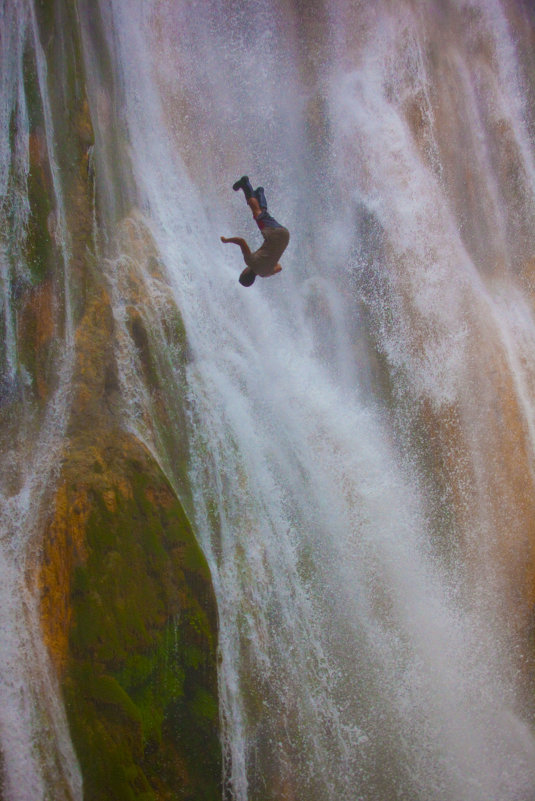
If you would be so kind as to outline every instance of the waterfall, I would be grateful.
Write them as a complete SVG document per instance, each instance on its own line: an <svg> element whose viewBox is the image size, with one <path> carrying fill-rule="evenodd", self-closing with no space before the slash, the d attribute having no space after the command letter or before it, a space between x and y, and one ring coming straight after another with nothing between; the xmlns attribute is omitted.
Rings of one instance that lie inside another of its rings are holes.
<svg viewBox="0 0 535 801"><path fill-rule="evenodd" d="M57 799L81 798L81 778L55 676L42 640L36 597L26 583L36 555L41 518L49 500L49 487L57 470L67 423L73 354L73 331L69 263L69 233L66 228L61 175L56 159L57 144L47 85L47 69L32 4L17 1L1 3L0 16L2 20L0 98L0 262L2 277L2 313L4 349L1 356L0 407L2 422L2 459L0 471L0 585L0 628L2 642L0 660L0 740L2 751L2 791L6 799L48 799L51 787ZM32 285L37 259L28 258L30 218L29 186L30 178L30 115L40 116L42 139L38 146L48 153L51 172L50 179L56 202L55 219L58 247L56 254L61 280L57 307L63 306L53 362L54 384L45 406L38 408L29 388L31 380L23 363L18 359L16 342L23 324L15 311L17 293ZM34 81L34 96L29 100L29 84Z"/></svg>
<svg viewBox="0 0 535 801"><path fill-rule="evenodd" d="M533 13L522 0L437 0L292 2L288 0L177 2L173 0L77 0L95 145L91 155L107 248L101 262L112 297L125 424L152 452L183 499L211 569L219 612L219 682L226 793L237 801L404 801L529 801L535 792L532 651L535 388L533 287L535 200ZM65 268L64 321L57 387L39 421L20 434L25 444L39 431L37 446L18 486L4 491L2 519L2 711L0 728L8 799L49 798L47 770L64 771L64 798L81 798L80 780L58 697L36 629L35 611L20 585L28 539L55 466L67 418L75 300L58 175L53 175ZM167 402L186 403L190 454L186 485L168 445L150 421L151 393L134 368L135 352L126 328L126 263L144 284L144 311L167 365ZM261 241L243 197L230 188L243 172L265 187L271 213L292 231L281 274L244 289L236 282L243 265L237 248L220 243L220 234ZM15 112L22 132L27 128L21 78L25 38L32 29L30 3L11 1L1 7L13 16L2 44L2 64L0 196L7 197L9 126ZM17 365L7 245L0 241L4 335L3 380L24 384ZM171 301L180 311L189 344L185 375L166 343L159 317ZM165 283L149 271L131 241L151 237ZM55 733L48 761L37 754L51 725ZM48 116L44 74L40 76L42 114ZM53 121L44 124L54 165ZM22 141L18 172L29 173ZM23 191L15 211L26 225ZM37 712L49 698L47 723Z"/></svg>

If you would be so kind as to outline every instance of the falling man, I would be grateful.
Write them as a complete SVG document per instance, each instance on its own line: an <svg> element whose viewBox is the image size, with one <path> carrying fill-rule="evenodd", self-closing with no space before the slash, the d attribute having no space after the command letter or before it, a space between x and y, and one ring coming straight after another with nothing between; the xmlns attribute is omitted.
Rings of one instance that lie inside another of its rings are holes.
<svg viewBox="0 0 535 801"><path fill-rule="evenodd" d="M290 237L288 229L278 223L267 211L267 204L263 187L259 187L254 191L247 175L241 177L233 186L234 191L243 190L246 201L261 232L265 243L253 253L245 240L240 237L221 237L222 243L232 243L238 245L241 249L246 266L240 275L239 281L243 286L250 287L257 276L266 277L279 273L282 269L279 260L288 245Z"/></svg>

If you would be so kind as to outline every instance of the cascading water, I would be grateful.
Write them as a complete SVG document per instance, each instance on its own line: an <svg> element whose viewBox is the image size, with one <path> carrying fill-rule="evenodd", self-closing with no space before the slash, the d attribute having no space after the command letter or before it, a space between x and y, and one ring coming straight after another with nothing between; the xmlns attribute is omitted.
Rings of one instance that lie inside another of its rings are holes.
<svg viewBox="0 0 535 801"><path fill-rule="evenodd" d="M0 154L0 262L2 277L2 312L4 350L1 357L0 412L2 419L2 459L0 471L0 627L2 643L0 653L0 739L2 751L2 791L6 799L48 799L81 798L81 779L54 673L40 633L38 605L26 581L32 567L41 517L49 499L48 491L57 467L66 429L73 356L73 323L70 303L68 239L59 170L55 160L55 135L47 85L47 68L40 41L36 18L31 3L1 3ZM53 358L54 383L45 408L39 408L29 388L31 381L18 354L17 337L23 324L14 311L17 293L33 284L37 258L30 257L30 208L28 187L30 180L29 133L31 116L40 117L42 138L40 148L48 152L55 203L59 283L57 308L61 306L57 348ZM35 83L33 108L28 96L30 79ZM31 63L32 79L24 71Z"/></svg>
<svg viewBox="0 0 535 801"><path fill-rule="evenodd" d="M212 3L194 12L159 3L141 17L119 2L111 7L134 174L184 319L192 351L188 374L192 410L194 511L197 527L211 564L219 600L222 709L230 787L237 798L529 798L534 786L532 735L517 711L515 668L507 654L509 635L495 592L505 590L499 568L492 561L501 531L486 488L484 424L472 398L479 364L488 358L486 341L507 341L506 357L529 421L529 365L517 350L533 339L533 322L525 304L519 338L500 305L518 304L519 285L511 274L529 254L532 207L532 156L513 48L503 12L497 4L451 4L445 9L407 4L395 9L331 3L313 15L273 3L222 8ZM231 181L244 170L267 186L274 213L292 229L284 276L245 294L236 285L238 254L221 252L217 234L250 231L243 206L228 192ZM421 450L411 405L426 400L436 414L455 407L472 451L475 490L465 488L466 519L440 532L441 510L420 463ZM454 145L442 141L436 105L445 96L462 135L474 138L473 154L480 208L464 205L447 173L456 169ZM507 130L521 185L514 192L496 171L492 123ZM390 400L377 389L368 355L372 337L394 376ZM450 71L439 76L441 46ZM460 94L454 107L448 80Z"/></svg>
<svg viewBox="0 0 535 801"><path fill-rule="evenodd" d="M370 801L528 801L535 794L535 755L530 694L530 521L533 503L533 412L535 323L532 307L534 192L534 125L529 110L531 57L520 32L535 22L521 3L494 0L292 3L285 0L191 4L161 0L136 4L122 0L78 3L95 143L93 168L109 231L134 202L130 223L151 233L188 337L187 388L191 495L185 499L212 572L219 608L221 714L228 794L240 801L267 799ZM238 284L240 253L219 241L219 234L258 238L247 208L229 186L244 172L265 186L271 212L292 231L282 274L244 291ZM126 329L122 265L135 259L111 233L107 267L119 344L119 375L129 426L152 450L180 491L182 478L143 414L152 399L136 375ZM164 297L160 282L139 266L154 332ZM182 374L168 352L170 393L184 394ZM13 327L6 313L6 374L14 374ZM26 761L31 748L5 732L3 745ZM93 32L100 25L112 57L105 67ZM29 742L39 723L22 719ZM68 754L57 762L74 765Z"/></svg>

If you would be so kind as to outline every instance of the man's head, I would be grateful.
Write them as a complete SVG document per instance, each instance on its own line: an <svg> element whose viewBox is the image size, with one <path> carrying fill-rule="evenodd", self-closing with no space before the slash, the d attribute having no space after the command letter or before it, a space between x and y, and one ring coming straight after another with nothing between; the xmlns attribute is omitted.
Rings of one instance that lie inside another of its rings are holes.
<svg viewBox="0 0 535 801"><path fill-rule="evenodd" d="M246 267L242 272L239 277L239 282L242 286L249 287L254 283L256 276L254 272L250 267Z"/></svg>

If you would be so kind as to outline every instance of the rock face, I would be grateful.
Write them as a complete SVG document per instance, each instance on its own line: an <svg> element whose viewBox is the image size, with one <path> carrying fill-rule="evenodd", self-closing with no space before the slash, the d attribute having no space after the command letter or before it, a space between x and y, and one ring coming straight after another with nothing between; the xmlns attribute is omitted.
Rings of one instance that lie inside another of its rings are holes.
<svg viewBox="0 0 535 801"><path fill-rule="evenodd" d="M76 435L69 445L55 500L55 511L46 528L40 574L42 622L45 639L61 678L73 740L81 764L86 799L175 798L208 799L219 797L220 778L216 665L216 617L209 572L183 509L163 474L148 452L131 436L117 430L105 430L100 436Z"/></svg>
<svg viewBox="0 0 535 801"><path fill-rule="evenodd" d="M51 515L44 532L39 579L42 626L46 643L61 680L74 744L81 764L86 799L175 798L208 799L219 798L221 777L216 666L217 619L209 571L181 504L155 460L137 439L117 426L115 408L117 389L113 346L113 323L107 293L103 290L91 299L77 331L71 423Z"/></svg>
<svg viewBox="0 0 535 801"><path fill-rule="evenodd" d="M68 410L58 468L51 472L37 534L39 550L26 571L38 594L43 636L63 694L71 736L82 772L85 800L220 799L222 775L217 683L217 612L209 569L171 479L148 449L126 425L125 403L118 375L117 353L120 349L108 285L99 258L99 216L91 154L94 133L84 80L77 15L71 3L35 3L40 38L48 69L49 109L43 113L45 89L29 33L24 55L25 89L28 108L28 172L17 179L26 187L29 213L18 261L28 268L11 286L20 379L1 411L2 435L16 442L22 419L30 432L37 430L58 385L59 353L69 375ZM160 372L150 368L154 344L143 326L143 284L132 274L136 291L129 300L128 321L122 334L139 362L137 379L163 416L154 425L167 426ZM177 461L182 481L185 474L184 431L177 430L165 458ZM167 316L173 319L174 354L187 345L179 312L174 306ZM55 140L63 144L54 161L48 147ZM8 237L17 242L17 227L8 220ZM128 226L123 226L120 247L129 239ZM172 419L183 423L180 411Z"/></svg>

